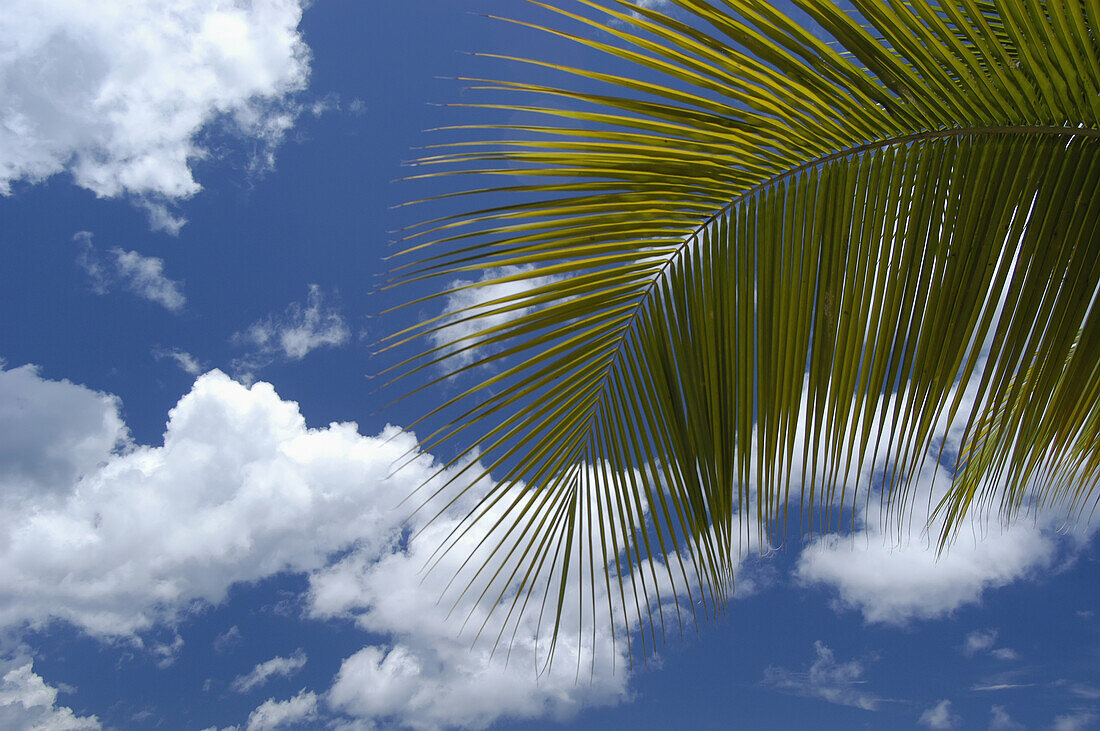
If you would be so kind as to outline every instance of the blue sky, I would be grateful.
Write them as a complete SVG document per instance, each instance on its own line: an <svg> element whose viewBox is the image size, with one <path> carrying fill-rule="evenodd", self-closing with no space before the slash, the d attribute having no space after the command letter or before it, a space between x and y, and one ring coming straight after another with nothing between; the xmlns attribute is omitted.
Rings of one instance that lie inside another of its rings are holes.
<svg viewBox="0 0 1100 731"><path fill-rule="evenodd" d="M371 354L372 344L401 322L376 315L416 292L379 292L395 232L423 214L397 205L442 185L398 183L433 127L476 120L482 112L439 105L474 98L453 76L514 75L552 82L548 74L462 53L586 57L530 31L487 19L486 13L540 17L513 0L252 0L136 0L125 8L112 0L6 0L0 32L0 409L0 727L53 729L476 728L907 728L1100 728L1100 564L1093 525L1062 525L1049 515L964 536L939 564L918 534L898 544L865 515L855 539L790 537L765 555L744 558L730 612L627 666L623 648L598 635L595 670L576 680L575 665L559 663L549 677L535 678L534 622L523 624L509 665L493 657L436 603L448 566L422 582L419 568L462 506L410 541L401 499L431 474L434 455L423 455L396 476L390 467L416 440L402 429L434 404L427 396L396 403L369 377L393 362ZM401 315L414 320L439 314L439 302Z"/></svg>

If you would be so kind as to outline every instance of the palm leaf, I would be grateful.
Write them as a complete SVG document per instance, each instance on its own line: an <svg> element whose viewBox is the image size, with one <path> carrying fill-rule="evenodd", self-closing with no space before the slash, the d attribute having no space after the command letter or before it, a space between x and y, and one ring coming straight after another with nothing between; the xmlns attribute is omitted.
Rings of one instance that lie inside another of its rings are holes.
<svg viewBox="0 0 1100 731"><path fill-rule="evenodd" d="M663 625L667 602L721 612L747 530L780 533L791 505L811 525L830 525L876 490L900 526L922 466L943 457L935 436L956 420L967 424L954 482L939 508L944 546L972 506L999 503L1006 519L1033 502L1080 511L1096 503L1100 458L1100 315L1094 306L1100 284L1100 4L1093 0L925 1L853 0L854 13L824 0L796 0L811 23L802 25L761 0L677 0L670 15L622 1L577 0L569 9L538 3L552 18L541 30L604 56L625 74L530 60L563 76L561 88L517 81L467 80L476 88L505 94L506 102L465 105L519 116L509 124L453 128L468 139L430 151L417 177L486 180L443 197L481 196L487 204L410 230L397 282L458 281L474 272L507 267L507 276L443 287L443 294L528 281L529 289L410 327L390 337L389 348L430 337L434 343L396 368L399 379L428 372L461 351L485 375L425 417L444 420L422 445L459 444L454 464L475 451L498 482L440 552L477 536L462 584L523 612L532 596L558 627L570 580L586 587L579 612L593 622L598 612ZM487 327L440 345L456 318Z"/></svg>

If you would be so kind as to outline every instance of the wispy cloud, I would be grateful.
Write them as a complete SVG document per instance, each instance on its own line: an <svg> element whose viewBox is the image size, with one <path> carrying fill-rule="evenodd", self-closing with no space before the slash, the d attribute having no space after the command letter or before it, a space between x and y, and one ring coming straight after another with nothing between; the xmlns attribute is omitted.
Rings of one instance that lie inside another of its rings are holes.
<svg viewBox="0 0 1100 731"><path fill-rule="evenodd" d="M944 731L958 727L961 723L961 718L952 711L950 700L943 699L923 712L918 720L918 724L939 731Z"/></svg>
<svg viewBox="0 0 1100 731"><path fill-rule="evenodd" d="M213 643L214 651L220 654L226 652L241 642L242 638L242 633L237 625L233 625L227 630L216 637Z"/></svg>
<svg viewBox="0 0 1100 731"><path fill-rule="evenodd" d="M563 279L555 276L533 276L534 268L509 266L486 271L479 280L456 280L450 283L451 292L445 299L440 328L429 334L429 342L450 358L446 363L449 368L456 369L470 365L491 346L484 342L486 332L503 326L532 312L535 306L524 306L525 302L536 289Z"/></svg>
<svg viewBox="0 0 1100 731"><path fill-rule="evenodd" d="M672 0L632 0L635 4L643 8L663 12L667 12L674 7ZM635 11L630 11L630 14L635 17L639 17L642 15Z"/></svg>
<svg viewBox="0 0 1100 731"><path fill-rule="evenodd" d="M145 256L135 251L127 251L115 246L103 254L94 247L92 232L82 231L73 236L79 248L77 262L87 273L93 289L97 294L108 294L113 288L120 287L144 299L159 305L174 313L182 311L186 303L182 283L164 276L164 261L160 258Z"/></svg>
<svg viewBox="0 0 1100 731"><path fill-rule="evenodd" d="M239 693L245 693L264 685L273 677L291 677L302 669L307 661L307 654L300 648L288 657L277 657L262 663L257 664L249 674L236 677L231 684L231 689Z"/></svg>
<svg viewBox="0 0 1100 731"><path fill-rule="evenodd" d="M872 711L877 710L885 700L865 690L867 682L864 678L865 667L857 659L838 663L832 650L819 640L814 644L816 659L806 671L793 671L772 665L765 670L763 684L778 690L796 695L820 699L835 704L850 706Z"/></svg>
<svg viewBox="0 0 1100 731"><path fill-rule="evenodd" d="M990 722L989 727L990 731L1022 731L1025 727L1013 719L1004 706L1000 705L992 705L990 711Z"/></svg>
<svg viewBox="0 0 1100 731"><path fill-rule="evenodd" d="M1100 687L1084 683L1077 683L1069 687L1070 693L1078 697L1090 700L1100 700Z"/></svg>
<svg viewBox="0 0 1100 731"><path fill-rule="evenodd" d="M295 302L290 304L283 313L270 315L256 322L232 337L233 341L248 348L249 352L234 361L234 370L240 375L247 376L268 365L277 359L300 360L316 349L341 346L347 342L350 336L350 330L338 309L327 302L334 296L326 296L318 284L311 284L305 304Z"/></svg>
<svg viewBox="0 0 1100 731"><path fill-rule="evenodd" d="M316 694L303 689L297 696L284 701L277 701L272 698L263 703L250 714L246 731L267 731L279 728L285 728L297 723L315 718L318 710L318 698Z"/></svg>
<svg viewBox="0 0 1100 731"><path fill-rule="evenodd" d="M175 634L173 638L170 642L161 642L155 643L150 646L150 651L156 659L157 668L164 669L169 667L174 664L185 644L184 640L179 634Z"/></svg>
<svg viewBox="0 0 1100 731"><path fill-rule="evenodd" d="M1000 648L996 648L990 651L990 654L997 659L1004 661L1018 660L1020 656L1018 652L1011 648L1004 647Z"/></svg>
<svg viewBox="0 0 1100 731"><path fill-rule="evenodd" d="M986 684L975 684L969 690L976 692L985 692L1009 690L1018 688L1033 687L1037 684L1034 683L990 683Z"/></svg>
<svg viewBox="0 0 1100 731"><path fill-rule="evenodd" d="M995 628L985 630L976 630L969 633L966 637L961 650L966 657L973 657L979 654L986 654L1003 661L1009 661L1019 659L1019 654L1013 649L1006 647L994 647L999 633Z"/></svg>
<svg viewBox="0 0 1100 731"><path fill-rule="evenodd" d="M1093 726L1093 724L1098 718L1097 714L1090 711L1075 711L1070 713L1057 716L1052 720L1052 727L1053 731L1082 731Z"/></svg>
<svg viewBox="0 0 1100 731"><path fill-rule="evenodd" d="M966 638L963 647L963 653L968 657L991 649L996 640L997 634L997 630L976 630L969 633Z"/></svg>
<svg viewBox="0 0 1100 731"><path fill-rule="evenodd" d="M196 376L202 373L205 369L203 365L199 360L189 353L177 348L154 348L152 352L153 356L158 360L162 360L166 359L175 362L178 367L189 375Z"/></svg>

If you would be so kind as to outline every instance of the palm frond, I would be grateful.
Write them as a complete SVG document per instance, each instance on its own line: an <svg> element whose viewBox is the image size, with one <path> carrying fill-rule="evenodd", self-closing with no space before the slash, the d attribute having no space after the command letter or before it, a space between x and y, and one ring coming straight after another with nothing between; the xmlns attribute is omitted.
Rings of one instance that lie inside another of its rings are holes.
<svg viewBox="0 0 1100 731"><path fill-rule="evenodd" d="M465 106L517 115L509 124L476 126L487 139L444 145L419 161L422 177L491 180L443 197L482 196L487 205L426 223L410 233L397 280L451 280L507 266L508 276L459 285L466 290L532 281L528 290L402 330L388 344L447 334L455 319L495 324L400 364L397 375L423 374L459 352L495 369L425 417L445 419L423 446L455 442L462 458L476 451L498 482L450 544L478 531L468 582L523 609L534 575L552 566L560 581L585 576L592 621L600 583L641 621L662 622L661 603L639 599L634 573L692 596L708 613L722 610L743 536L734 515L752 512L756 531L781 531L789 511L828 524L878 490L895 520L911 503L920 466L943 457L936 426L965 420L966 435L951 490L940 506L945 544L973 504L999 500L1007 518L1032 501L1081 510L1098 499L1100 356L1100 89L1100 5L1094 0L853 1L854 14L826 0L796 0L811 23L804 26L760 0L678 0L669 14L621 1L575 0L570 9L537 2L553 19L546 27L522 23L607 57L611 68L635 68L634 75L528 60L565 78L561 88L519 81L467 80L509 101ZM560 621L565 593L542 599Z"/></svg>

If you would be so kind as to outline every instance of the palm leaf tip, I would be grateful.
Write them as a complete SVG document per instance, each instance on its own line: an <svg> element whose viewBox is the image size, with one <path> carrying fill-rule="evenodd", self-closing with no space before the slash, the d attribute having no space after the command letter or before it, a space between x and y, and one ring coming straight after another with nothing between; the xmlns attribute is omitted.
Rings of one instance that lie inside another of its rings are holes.
<svg viewBox="0 0 1100 731"><path fill-rule="evenodd" d="M486 82L504 98L480 105L515 117L425 158L426 175L483 181L438 202L445 207L472 195L486 201L473 212L447 213L413 234L400 277L415 282L442 280L502 295L473 298L397 339L420 335L428 345L404 372L448 361L480 376L444 382L452 393L436 416L444 423L426 444L452 441L481 454L486 472L546 505L535 511L517 497L491 527L526 536L520 564L561 573L558 595L543 597L556 626L564 611L566 578L599 584L640 619L661 622L639 585L655 559L668 574L666 591L723 606L746 524L733 516L750 512L758 531L777 535L790 509L807 521L850 513L873 493L882 496L888 521L932 495L922 476L947 454L954 467L948 486L935 494L941 545L968 519L970 506L996 505L1007 519L1031 505L1083 514L1097 503L1100 374L1100 195L1100 7L1091 2L853 2L854 14L823 0L796 2L813 26L803 26L765 4L736 0L676 0L669 14L629 3L580 0L569 8L538 4L550 19L536 27L608 60L615 73L539 61L531 70L561 74L562 83ZM957 455L944 448L947 433L961 434ZM599 528L611 516L633 531Z"/></svg>

